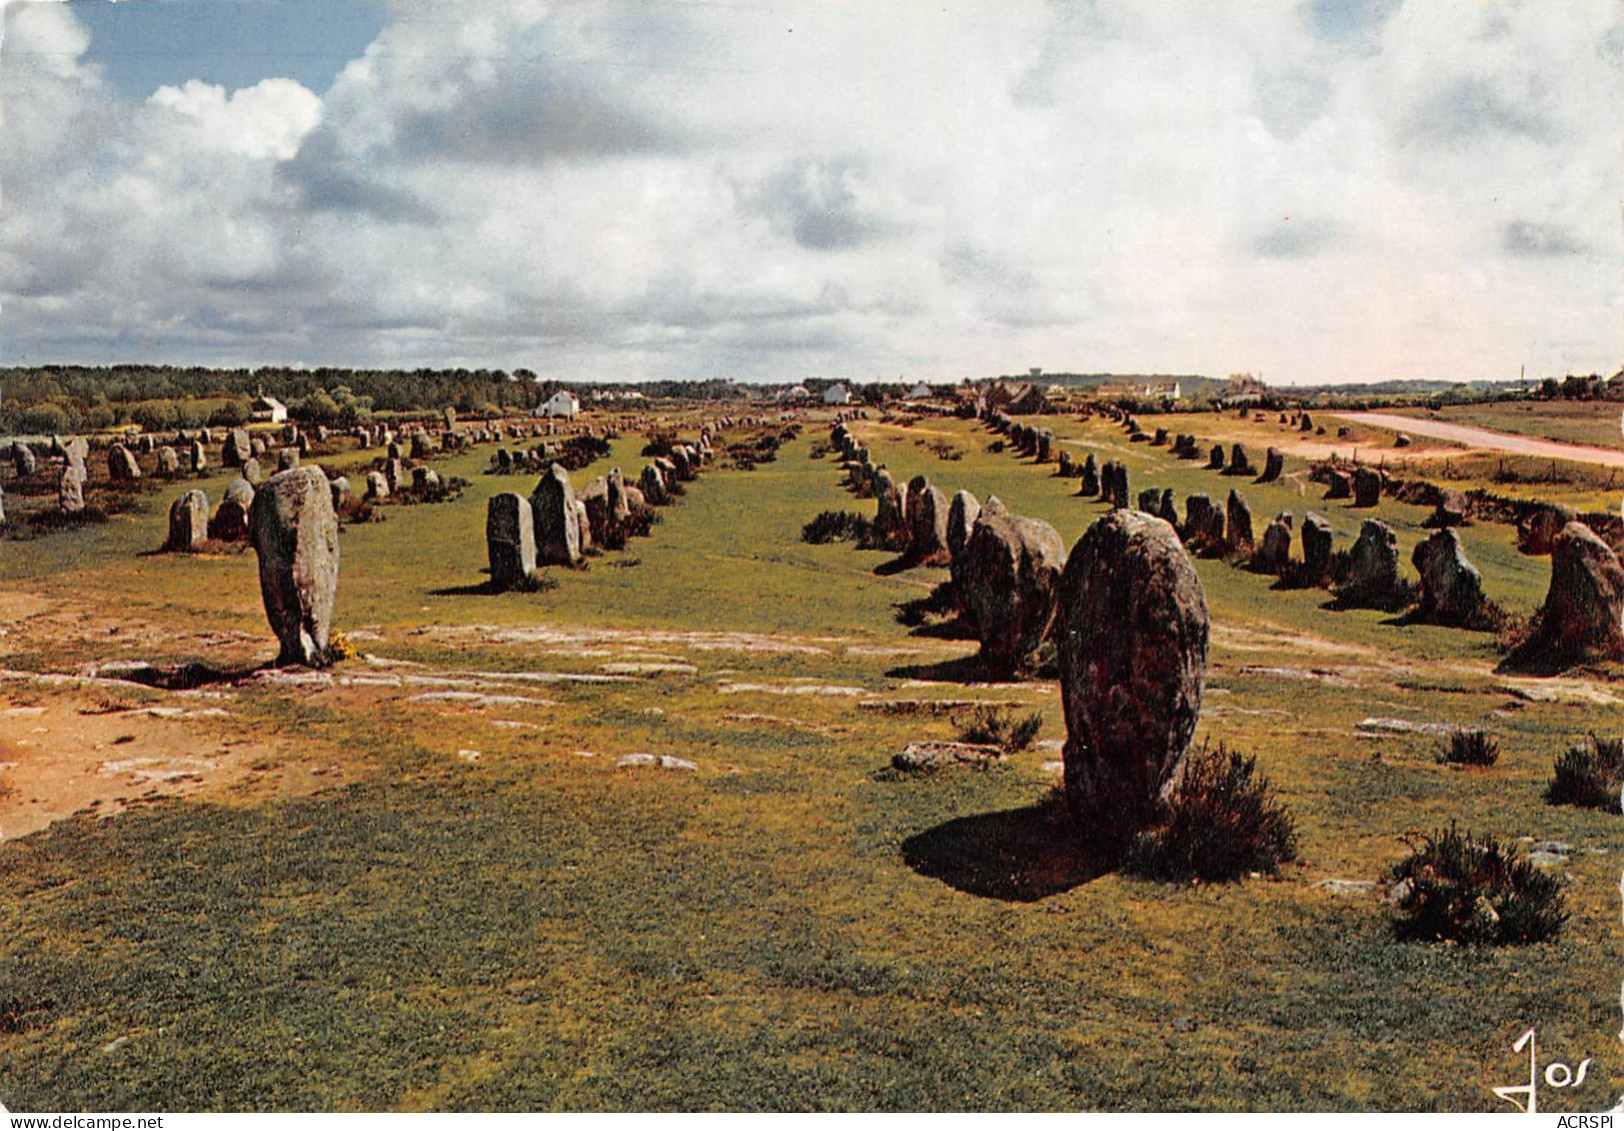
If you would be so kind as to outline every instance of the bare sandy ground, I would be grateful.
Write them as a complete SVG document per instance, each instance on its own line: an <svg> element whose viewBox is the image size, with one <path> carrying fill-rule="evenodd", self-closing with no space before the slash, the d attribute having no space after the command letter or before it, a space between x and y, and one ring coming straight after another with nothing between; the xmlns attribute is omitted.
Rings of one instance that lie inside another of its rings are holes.
<svg viewBox="0 0 1624 1131"><path fill-rule="evenodd" d="M1375 412L1329 413L1344 420L1467 445L1474 449L1547 459L1559 459L1614 468L1624 467L1624 451L1538 439L1474 426Z"/></svg>

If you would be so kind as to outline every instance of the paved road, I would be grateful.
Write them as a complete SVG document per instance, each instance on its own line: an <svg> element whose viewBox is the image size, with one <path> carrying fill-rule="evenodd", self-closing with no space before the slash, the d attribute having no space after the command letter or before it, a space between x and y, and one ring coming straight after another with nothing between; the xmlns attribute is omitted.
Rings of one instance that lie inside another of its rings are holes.
<svg viewBox="0 0 1624 1131"><path fill-rule="evenodd" d="M1558 459L1624 469L1624 450L1593 447L1540 439L1468 425L1376 412L1328 413L1341 419L1462 444L1476 449L1548 459Z"/></svg>

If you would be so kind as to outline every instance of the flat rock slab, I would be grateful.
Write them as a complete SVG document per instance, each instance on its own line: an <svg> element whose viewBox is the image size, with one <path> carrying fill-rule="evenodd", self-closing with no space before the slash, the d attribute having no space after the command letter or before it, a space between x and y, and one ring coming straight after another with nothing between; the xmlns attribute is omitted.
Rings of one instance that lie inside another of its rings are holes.
<svg viewBox="0 0 1624 1131"><path fill-rule="evenodd" d="M984 707L1025 707L1025 702L970 699L909 699L864 702L857 705L860 710L871 711L885 715L906 716L925 714L930 715L946 715L956 711Z"/></svg>
<svg viewBox="0 0 1624 1131"><path fill-rule="evenodd" d="M932 773L955 766L967 766L982 768L1005 760L1004 752L997 746L952 742L913 743L892 758L892 769L910 773Z"/></svg>
<svg viewBox="0 0 1624 1131"><path fill-rule="evenodd" d="M1419 723L1395 718L1369 717L1356 724L1356 733L1365 736L1411 733L1430 734L1447 734L1456 729L1448 725L1436 723Z"/></svg>
<svg viewBox="0 0 1624 1131"><path fill-rule="evenodd" d="M697 764L689 760L669 755L657 755L646 753L635 753L622 756L616 760L616 768L625 769L645 768L691 772L697 770Z"/></svg>
<svg viewBox="0 0 1624 1131"><path fill-rule="evenodd" d="M1379 881L1338 878L1327 878L1314 884L1315 889L1324 891L1337 895L1375 895L1381 886Z"/></svg>

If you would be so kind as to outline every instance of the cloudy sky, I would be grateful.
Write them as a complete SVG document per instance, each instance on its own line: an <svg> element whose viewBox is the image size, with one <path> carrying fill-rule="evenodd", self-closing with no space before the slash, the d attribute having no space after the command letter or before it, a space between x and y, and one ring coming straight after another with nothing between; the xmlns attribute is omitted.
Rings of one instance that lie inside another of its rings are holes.
<svg viewBox="0 0 1624 1131"><path fill-rule="evenodd" d="M1024 369L1261 374L1288 383L1415 377L1492 378L1615 370L1624 359L1624 0L876 0L869 2L642 0L122 0L12 0L0 51L0 362L523 366L565 378L955 378Z"/></svg>

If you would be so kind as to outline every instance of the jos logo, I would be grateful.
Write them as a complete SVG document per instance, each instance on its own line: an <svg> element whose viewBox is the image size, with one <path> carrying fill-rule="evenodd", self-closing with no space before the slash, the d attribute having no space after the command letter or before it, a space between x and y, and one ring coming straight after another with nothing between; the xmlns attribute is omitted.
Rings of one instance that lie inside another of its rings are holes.
<svg viewBox="0 0 1624 1131"><path fill-rule="evenodd" d="M1527 1049L1529 1060L1528 1084L1493 1088L1495 1095L1529 1114L1536 1114L1538 1110L1537 1092L1541 1079L1538 1060L1536 1030L1530 1026L1512 1046L1512 1051L1520 1053ZM1583 1084L1592 1058L1586 1057L1579 1065L1576 1072L1564 1062L1553 1062L1546 1066L1543 1076L1544 1084L1553 1089L1577 1088Z"/></svg>

